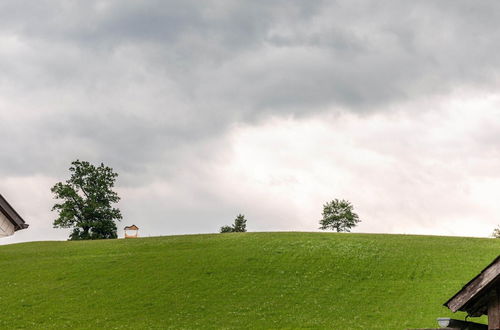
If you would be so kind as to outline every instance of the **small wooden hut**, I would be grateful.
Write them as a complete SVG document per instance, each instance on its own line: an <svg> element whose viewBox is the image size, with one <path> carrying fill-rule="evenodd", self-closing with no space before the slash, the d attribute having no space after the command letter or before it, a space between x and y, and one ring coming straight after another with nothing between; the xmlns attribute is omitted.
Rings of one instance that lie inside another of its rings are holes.
<svg viewBox="0 0 500 330"><path fill-rule="evenodd" d="M21 217L0 193L0 237L5 237L13 235L16 231L28 228L29 225L25 223L25 222Z"/></svg>
<svg viewBox="0 0 500 330"><path fill-rule="evenodd" d="M138 232L139 228L135 225L131 225L133 226L127 226L124 228L125 234L124 238L137 238L138 236Z"/></svg>

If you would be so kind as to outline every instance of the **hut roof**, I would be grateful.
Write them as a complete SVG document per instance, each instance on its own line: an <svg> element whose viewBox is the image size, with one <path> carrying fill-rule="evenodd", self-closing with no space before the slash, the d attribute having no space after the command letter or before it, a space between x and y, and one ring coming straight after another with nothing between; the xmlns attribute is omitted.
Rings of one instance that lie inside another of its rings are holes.
<svg viewBox="0 0 500 330"><path fill-rule="evenodd" d="M0 212L14 225L15 231L23 229L28 228L29 225L25 223L25 222L22 218L7 201L0 193Z"/></svg>
<svg viewBox="0 0 500 330"><path fill-rule="evenodd" d="M135 225L130 225L132 226L127 226L123 229L126 230L138 230L139 228Z"/></svg>
<svg viewBox="0 0 500 330"><path fill-rule="evenodd" d="M466 312L471 316L476 316L487 315L488 306L489 290L495 286L499 281L500 277L500 255L495 260L484 269L475 277L470 281L458 292L443 305L447 307L453 312L460 311Z"/></svg>

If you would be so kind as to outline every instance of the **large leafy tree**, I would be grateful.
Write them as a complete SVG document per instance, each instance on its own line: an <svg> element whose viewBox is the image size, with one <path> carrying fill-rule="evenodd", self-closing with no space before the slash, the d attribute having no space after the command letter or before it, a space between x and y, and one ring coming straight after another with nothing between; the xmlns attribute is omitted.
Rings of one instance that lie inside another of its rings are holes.
<svg viewBox="0 0 500 330"><path fill-rule="evenodd" d="M323 217L320 221L320 229L325 230L329 229L334 230L338 232L350 232L351 228L355 227L360 220L357 214L353 212L353 208L352 204L348 201L344 200L335 199L329 202L328 202L323 205Z"/></svg>
<svg viewBox="0 0 500 330"><path fill-rule="evenodd" d="M71 174L70 178L64 183L60 182L54 185L51 190L55 198L60 201L53 206L52 210L58 212L59 216L53 221L54 228L74 228L70 236L70 240L102 239L117 238L117 229L115 221L123 218L119 209L112 206L112 204L117 203L120 199L117 193L112 190L115 181L118 174L114 172L112 168L105 166L101 163L98 167L88 162L77 160L72 162L69 170Z"/></svg>

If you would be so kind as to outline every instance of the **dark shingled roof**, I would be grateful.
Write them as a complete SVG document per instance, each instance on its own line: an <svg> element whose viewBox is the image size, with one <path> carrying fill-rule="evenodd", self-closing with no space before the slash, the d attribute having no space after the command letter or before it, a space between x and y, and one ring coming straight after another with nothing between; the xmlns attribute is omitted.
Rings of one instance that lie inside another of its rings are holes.
<svg viewBox="0 0 500 330"><path fill-rule="evenodd" d="M15 229L15 231L28 228L29 225L25 223L25 222L22 218L7 201L0 193L0 212L14 225Z"/></svg>

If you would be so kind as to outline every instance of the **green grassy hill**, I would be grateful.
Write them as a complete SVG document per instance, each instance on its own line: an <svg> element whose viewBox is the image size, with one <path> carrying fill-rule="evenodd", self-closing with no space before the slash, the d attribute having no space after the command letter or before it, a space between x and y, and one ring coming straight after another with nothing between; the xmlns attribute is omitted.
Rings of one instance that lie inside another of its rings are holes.
<svg viewBox="0 0 500 330"><path fill-rule="evenodd" d="M0 246L0 271L2 283L0 288L1 328L144 328L322 328L345 329L403 329L407 327L435 327L435 317L452 315L441 305L500 253L500 240L469 238L390 235L316 233L244 233L161 237L140 239L75 242L39 242Z"/></svg>

